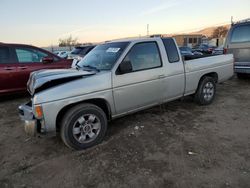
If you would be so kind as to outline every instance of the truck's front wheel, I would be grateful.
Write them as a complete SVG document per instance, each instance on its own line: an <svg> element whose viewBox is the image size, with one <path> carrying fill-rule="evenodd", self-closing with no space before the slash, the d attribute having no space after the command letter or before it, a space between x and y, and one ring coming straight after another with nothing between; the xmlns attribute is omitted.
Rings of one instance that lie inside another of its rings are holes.
<svg viewBox="0 0 250 188"><path fill-rule="evenodd" d="M95 105L89 104L80 104L68 110L62 120L60 131L61 137L63 141L68 147L79 150L88 148L93 146L101 142L105 135L107 128L107 119L105 114L102 109Z"/></svg>
<svg viewBox="0 0 250 188"><path fill-rule="evenodd" d="M203 105L207 105L212 103L214 99L216 92L216 85L215 80L211 77L204 77L200 82L197 90L195 94L195 100L198 104Z"/></svg>

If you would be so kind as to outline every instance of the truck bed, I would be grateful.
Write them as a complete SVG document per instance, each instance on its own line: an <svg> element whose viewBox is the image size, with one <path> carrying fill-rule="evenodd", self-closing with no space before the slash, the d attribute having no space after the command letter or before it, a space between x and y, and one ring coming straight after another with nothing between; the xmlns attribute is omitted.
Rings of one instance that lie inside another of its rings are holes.
<svg viewBox="0 0 250 188"><path fill-rule="evenodd" d="M205 54L201 55L185 55L183 56L185 61L197 59L209 57L215 56L219 56L218 55L208 54Z"/></svg>
<svg viewBox="0 0 250 188"><path fill-rule="evenodd" d="M233 67L234 59L232 54L227 54L229 55L220 55L212 56L201 58L185 61L184 66L185 64L186 80L186 84L185 95L187 95L191 93L194 93L198 85L199 78L203 75L207 73L211 73L215 72L218 77L217 82L219 83L224 81L232 77L233 73Z"/></svg>

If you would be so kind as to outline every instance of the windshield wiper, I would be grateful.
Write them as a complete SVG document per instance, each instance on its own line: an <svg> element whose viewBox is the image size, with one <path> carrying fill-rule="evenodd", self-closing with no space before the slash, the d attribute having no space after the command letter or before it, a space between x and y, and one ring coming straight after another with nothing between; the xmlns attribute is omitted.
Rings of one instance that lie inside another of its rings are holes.
<svg viewBox="0 0 250 188"><path fill-rule="evenodd" d="M93 66L89 65L83 65L83 68L87 68L98 71L98 72L101 71L97 68Z"/></svg>

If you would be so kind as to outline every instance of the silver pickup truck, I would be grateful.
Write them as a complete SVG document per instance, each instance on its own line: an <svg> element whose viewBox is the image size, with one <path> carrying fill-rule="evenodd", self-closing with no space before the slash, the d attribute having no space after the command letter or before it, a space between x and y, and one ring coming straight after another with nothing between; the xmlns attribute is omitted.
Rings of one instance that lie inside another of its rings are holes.
<svg viewBox="0 0 250 188"><path fill-rule="evenodd" d="M108 121L135 112L189 95L193 95L196 102L201 105L209 105L213 100L216 93L216 84L224 81L233 76L233 62L234 60L232 55L223 55L192 59L188 61L184 61L177 47L175 40L171 38L143 38L138 39L117 40L98 45L78 63L76 69L54 70L44 70L31 73L28 83L28 90L32 96L30 102L19 107L19 113L22 119L25 123L25 131L31 135L54 133L58 132L66 145L74 149L84 149L92 146L102 141L106 133Z"/></svg>

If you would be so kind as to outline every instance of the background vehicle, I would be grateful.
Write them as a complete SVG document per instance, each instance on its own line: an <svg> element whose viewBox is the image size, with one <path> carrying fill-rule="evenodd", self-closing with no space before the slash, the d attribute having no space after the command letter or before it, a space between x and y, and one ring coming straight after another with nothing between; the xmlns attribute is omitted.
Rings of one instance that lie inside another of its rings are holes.
<svg viewBox="0 0 250 188"><path fill-rule="evenodd" d="M206 54L212 54L213 51L216 47L205 44L201 44L199 45L194 47L193 50L196 51Z"/></svg>
<svg viewBox="0 0 250 188"><path fill-rule="evenodd" d="M61 137L65 144L70 147L76 149L82 149L90 147L102 141L106 132L108 119L110 120L157 105L189 95L193 95L196 102L201 105L207 105L212 103L216 93L216 84L224 81L233 76L233 55L228 55L214 56L191 60L184 62L173 38L140 38L114 41L99 45L83 58L78 64L78 69L60 70L53 72L49 70L32 73L28 83L28 89L32 97L32 101L25 105L19 106L19 112L22 119L25 120L25 129L27 133L33 135L37 133L55 133L60 130Z"/></svg>
<svg viewBox="0 0 250 188"><path fill-rule="evenodd" d="M227 53L231 53L234 55L235 61L235 71L237 74L239 78L243 77L247 74L250 74L250 17L249 19L243 20L234 24L233 23L230 30L229 30L225 44L225 52Z"/></svg>
<svg viewBox="0 0 250 188"><path fill-rule="evenodd" d="M222 55L224 52L224 46L220 46L220 47L214 49L212 53L214 55Z"/></svg>
<svg viewBox="0 0 250 188"><path fill-rule="evenodd" d="M80 46L76 47L69 53L68 58L69 59L77 59L79 61L87 54L95 47L94 45L90 45L88 46Z"/></svg>
<svg viewBox="0 0 250 188"><path fill-rule="evenodd" d="M190 47L182 46L184 47L179 47L179 49L182 55L203 55L203 53L192 50Z"/></svg>
<svg viewBox="0 0 250 188"><path fill-rule="evenodd" d="M70 68L71 64L71 60L66 60L59 57L49 52L39 48L33 46L20 44L10 44L0 43L0 94L12 92L22 91L26 91L26 86L29 76L31 72L43 69L51 69L66 68Z"/></svg>
<svg viewBox="0 0 250 188"><path fill-rule="evenodd" d="M71 67L74 68L75 68L77 63L86 55L96 46L92 45L89 45L91 46L80 46L76 47L72 50L68 56L68 59L72 59L72 63Z"/></svg>
<svg viewBox="0 0 250 188"><path fill-rule="evenodd" d="M53 53L60 57L66 59L67 59L70 52L68 51L58 51Z"/></svg>

